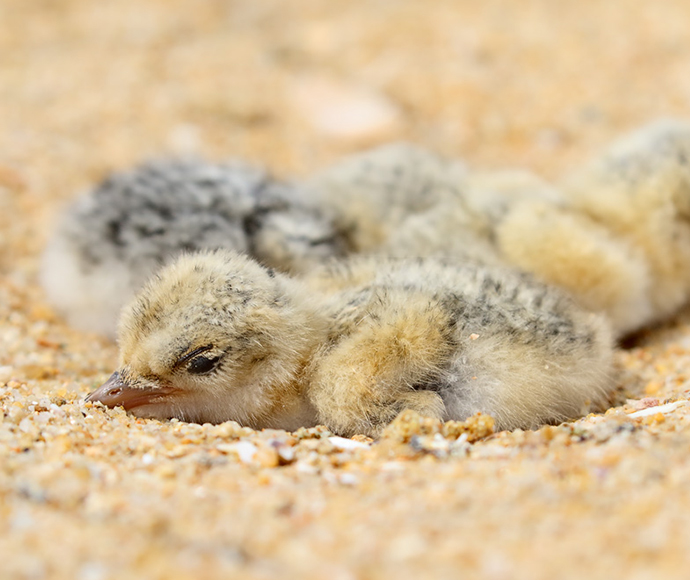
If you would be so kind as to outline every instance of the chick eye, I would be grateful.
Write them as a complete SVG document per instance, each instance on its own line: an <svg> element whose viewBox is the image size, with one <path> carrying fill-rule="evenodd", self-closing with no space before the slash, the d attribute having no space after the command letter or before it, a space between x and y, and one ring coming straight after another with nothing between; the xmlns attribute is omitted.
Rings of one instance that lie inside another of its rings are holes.
<svg viewBox="0 0 690 580"><path fill-rule="evenodd" d="M214 369L216 365L220 359L220 357L213 357L197 356L190 361L187 367L187 372L194 374L203 374L209 372Z"/></svg>

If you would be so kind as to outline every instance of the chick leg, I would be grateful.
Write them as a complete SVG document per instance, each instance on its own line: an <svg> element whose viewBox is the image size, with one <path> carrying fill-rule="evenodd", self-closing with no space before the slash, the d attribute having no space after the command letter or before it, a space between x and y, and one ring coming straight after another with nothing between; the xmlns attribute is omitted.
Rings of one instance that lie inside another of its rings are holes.
<svg viewBox="0 0 690 580"><path fill-rule="evenodd" d="M312 365L308 395L318 414L318 419L335 432L345 435L360 433L375 436L403 409L412 409L424 416L442 419L445 411L442 399L432 388L434 378L438 371L438 362L447 357L450 347L447 334L448 325L445 315L438 309L411 296L397 300L387 296L387 300L378 302L356 322L350 333L333 347L316 356Z"/></svg>

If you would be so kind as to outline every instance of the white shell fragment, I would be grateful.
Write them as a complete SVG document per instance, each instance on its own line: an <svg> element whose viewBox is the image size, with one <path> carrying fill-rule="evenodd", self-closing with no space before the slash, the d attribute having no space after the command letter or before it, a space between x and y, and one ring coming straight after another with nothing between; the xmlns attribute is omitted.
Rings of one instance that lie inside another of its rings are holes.
<svg viewBox="0 0 690 580"><path fill-rule="evenodd" d="M337 436L332 436L327 439L336 449L343 450L352 450L357 449L368 448L371 446L366 443L350 439Z"/></svg>
<svg viewBox="0 0 690 580"><path fill-rule="evenodd" d="M258 448L253 444L247 441L241 441L233 443L217 445L217 449L225 453L236 453L242 463L251 463L258 450Z"/></svg>
<svg viewBox="0 0 690 580"><path fill-rule="evenodd" d="M655 415L659 413L665 414L673 411L679 407L687 405L688 401L677 401L657 406L651 407L637 411L628 415L628 417L637 418Z"/></svg>

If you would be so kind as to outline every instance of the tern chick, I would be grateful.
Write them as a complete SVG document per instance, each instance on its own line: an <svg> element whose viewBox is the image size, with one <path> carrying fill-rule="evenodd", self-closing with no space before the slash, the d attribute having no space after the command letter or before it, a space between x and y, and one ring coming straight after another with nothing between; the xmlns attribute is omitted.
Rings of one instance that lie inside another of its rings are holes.
<svg viewBox="0 0 690 580"><path fill-rule="evenodd" d="M616 239L626 243L635 259L644 263L647 270L647 277L637 277L636 286L647 287L646 318L641 322L648 324L659 322L676 312L690 298L690 123L679 120L667 119L647 125L619 139L602 155L571 175L564 183L563 188L574 209L606 229ZM638 305L639 316L645 312L643 305Z"/></svg>
<svg viewBox="0 0 690 580"><path fill-rule="evenodd" d="M345 250L344 239L322 212L297 200L293 185L276 181L262 170L239 163L217 164L188 160L163 160L143 164L129 171L113 174L68 209L45 251L42 269L42 282L52 302L74 326L113 335L119 309L159 267L183 252L203 249L226 248L247 253L266 265L287 271L306 269L328 257L343 255Z"/></svg>
<svg viewBox="0 0 690 580"><path fill-rule="evenodd" d="M311 195L326 211L329 207L341 227L351 236L350 245L359 251L398 256L437 256L494 265L502 264L534 274L541 281L564 289L585 308L606 314L617 337L670 317L690 296L690 123L671 120L654 123L622 138L605 153L554 186L524 171L499 171L479 173L466 170L459 162L445 159L411 145L393 144L355 155L313 177L299 190Z"/></svg>
<svg viewBox="0 0 690 580"><path fill-rule="evenodd" d="M216 423L232 419L250 427L291 429L322 423L341 435L360 433L374 436L403 409L410 408L441 420L463 419L478 411L494 415L499 428L528 428L577 416L604 402L611 387L611 334L603 317L582 310L563 293L510 270L446 263L432 259L356 258L323 266L301 280L273 271L236 252L221 250L182 256L157 274L123 311L119 326L120 362L117 372L88 398L112 407L120 405L139 417Z"/></svg>
<svg viewBox="0 0 690 580"><path fill-rule="evenodd" d="M326 211L330 210L339 226L349 237L350 246L360 252L405 257L443 256L457 261L516 268L533 274L543 282L566 289L584 308L607 314L617 336L631 332L649 321L648 263L628 242L574 205L565 192L526 171L504 170L489 172L469 172L460 162L446 159L408 144L391 144L352 156L308 180L300 190Z"/></svg>

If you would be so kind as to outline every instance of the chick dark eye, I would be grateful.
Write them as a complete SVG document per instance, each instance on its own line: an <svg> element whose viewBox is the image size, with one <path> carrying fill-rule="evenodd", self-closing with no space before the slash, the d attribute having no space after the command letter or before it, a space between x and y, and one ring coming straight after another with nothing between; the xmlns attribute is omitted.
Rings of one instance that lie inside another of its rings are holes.
<svg viewBox="0 0 690 580"><path fill-rule="evenodd" d="M197 356L190 361L187 367L187 372L194 374L203 374L209 372L214 369L216 365L220 359L220 357L215 357Z"/></svg>

